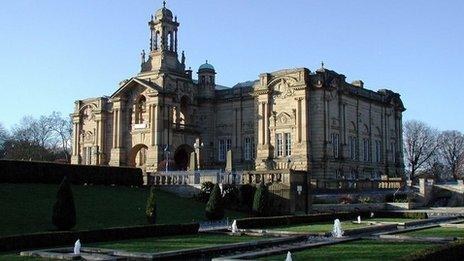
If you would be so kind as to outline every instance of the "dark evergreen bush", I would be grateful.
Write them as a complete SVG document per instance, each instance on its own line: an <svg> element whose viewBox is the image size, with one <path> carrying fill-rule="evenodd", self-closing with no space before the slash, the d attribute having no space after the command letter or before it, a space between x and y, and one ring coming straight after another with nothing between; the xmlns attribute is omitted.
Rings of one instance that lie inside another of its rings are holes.
<svg viewBox="0 0 464 261"><path fill-rule="evenodd" d="M240 194L239 190L236 185L230 184L223 184L223 195L224 205L228 208L234 209L238 209L239 205L240 197L239 193Z"/></svg>
<svg viewBox="0 0 464 261"><path fill-rule="evenodd" d="M240 203L247 211L251 211L253 204L254 195L256 190L257 189L253 186L249 184L245 184L241 186L240 187Z"/></svg>
<svg viewBox="0 0 464 261"><path fill-rule="evenodd" d="M157 215L156 204L156 200L154 191L154 187L152 187L150 191L149 198L148 196L146 207L146 215L148 223L153 224L157 223L156 222Z"/></svg>
<svg viewBox="0 0 464 261"><path fill-rule="evenodd" d="M258 188L255 193L253 202L253 206L252 210L254 215L257 216L264 216L268 213L269 199L269 192L267 186L263 183L265 182L261 182Z"/></svg>
<svg viewBox="0 0 464 261"><path fill-rule="evenodd" d="M65 176L63 180L58 189L56 201L53 207L52 222L59 230L69 230L75 226L76 222L76 212L71 187L67 177Z"/></svg>
<svg viewBox="0 0 464 261"><path fill-rule="evenodd" d="M220 187L219 188L219 184L215 184L215 185L210 195L210 197L206 205L205 214L206 218L209 220L219 220L223 218L224 217L224 213L223 200Z"/></svg>
<svg viewBox="0 0 464 261"><path fill-rule="evenodd" d="M211 193L214 187L214 183L207 181L209 182L203 182L201 185L200 192L197 197L197 201L198 200L205 203L209 200L210 196Z"/></svg>

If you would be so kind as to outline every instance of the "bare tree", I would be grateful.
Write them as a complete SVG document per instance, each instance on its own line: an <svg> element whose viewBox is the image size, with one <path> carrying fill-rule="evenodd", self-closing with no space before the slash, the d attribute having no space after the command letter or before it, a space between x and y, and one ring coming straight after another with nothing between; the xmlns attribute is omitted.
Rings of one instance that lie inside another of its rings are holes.
<svg viewBox="0 0 464 261"><path fill-rule="evenodd" d="M8 137L8 132L1 122L0 123L0 145L5 142Z"/></svg>
<svg viewBox="0 0 464 261"><path fill-rule="evenodd" d="M403 135L405 156L411 179L415 176L416 172L425 166L428 161L432 159L432 157L436 152L437 144L437 131L421 121L411 120L404 123L404 131Z"/></svg>
<svg viewBox="0 0 464 261"><path fill-rule="evenodd" d="M60 150L63 154L66 160L68 161L70 156L69 149L70 151L71 143L72 125L71 118L66 118L62 116L60 112L53 112L49 117L52 126L52 130L55 136L56 141L59 145Z"/></svg>
<svg viewBox="0 0 464 261"><path fill-rule="evenodd" d="M461 132L457 131L443 131L439 137L439 147L438 147L440 155L443 159L445 164L449 169L454 178L457 179L460 177L464 167L464 136Z"/></svg>

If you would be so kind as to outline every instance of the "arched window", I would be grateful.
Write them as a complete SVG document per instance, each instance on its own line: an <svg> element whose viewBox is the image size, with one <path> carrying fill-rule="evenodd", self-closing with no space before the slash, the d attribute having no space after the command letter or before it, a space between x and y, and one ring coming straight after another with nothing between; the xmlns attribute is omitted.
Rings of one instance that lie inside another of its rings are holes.
<svg viewBox="0 0 464 261"><path fill-rule="evenodd" d="M146 110L146 100L145 96L140 96L140 97L137 101L136 105L135 118L135 122L136 124L143 123L144 121L144 114Z"/></svg>
<svg viewBox="0 0 464 261"><path fill-rule="evenodd" d="M183 96L181 99L180 104L180 124L186 124L190 121L189 116L190 118L190 107L189 109L190 102L189 98L187 96Z"/></svg>

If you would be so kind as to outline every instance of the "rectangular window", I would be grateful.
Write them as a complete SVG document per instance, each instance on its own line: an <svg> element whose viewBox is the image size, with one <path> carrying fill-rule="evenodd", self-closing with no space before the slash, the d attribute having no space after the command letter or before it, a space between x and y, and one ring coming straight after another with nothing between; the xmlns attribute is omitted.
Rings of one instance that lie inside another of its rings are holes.
<svg viewBox="0 0 464 261"><path fill-rule="evenodd" d="M338 158L339 156L339 146L340 148L339 139L339 135L338 133L334 133L332 134L332 138L333 154L334 158Z"/></svg>
<svg viewBox="0 0 464 261"><path fill-rule="evenodd" d="M219 161L225 161L226 149L226 143L224 139L220 139L219 142L218 153L219 151L218 157Z"/></svg>
<svg viewBox="0 0 464 261"><path fill-rule="evenodd" d="M252 143L251 148L252 148L251 153L251 159L255 159L256 157L256 150L254 138L253 136L251 139L251 145Z"/></svg>
<svg viewBox="0 0 464 261"><path fill-rule="evenodd" d="M370 143L369 139L365 138L363 140L363 160L366 162L370 161L371 158L370 153Z"/></svg>
<svg viewBox="0 0 464 261"><path fill-rule="evenodd" d="M231 150L232 146L231 145L231 139L227 139L226 142L226 154L227 152L227 151Z"/></svg>
<svg viewBox="0 0 464 261"><path fill-rule="evenodd" d="M284 134L285 140L285 154L286 156L290 156L292 153L292 138L290 133L286 133Z"/></svg>
<svg viewBox="0 0 464 261"><path fill-rule="evenodd" d="M276 156L278 157L283 156L283 137L282 133L278 133L277 135L276 133Z"/></svg>
<svg viewBox="0 0 464 261"><path fill-rule="evenodd" d="M250 137L246 137L245 139L244 146L245 144L244 149L244 156L245 160L251 160L251 152L252 148L251 139Z"/></svg>
<svg viewBox="0 0 464 261"><path fill-rule="evenodd" d="M381 162L382 152L381 154L382 145L380 140L376 140L375 143L375 162Z"/></svg>
<svg viewBox="0 0 464 261"><path fill-rule="evenodd" d="M395 142L391 142L390 146L391 148L390 147L392 158L392 162L396 162L396 155Z"/></svg>
<svg viewBox="0 0 464 261"><path fill-rule="evenodd" d="M350 153L350 157L352 160L356 160L357 158L357 138L355 137L350 137L349 140Z"/></svg>

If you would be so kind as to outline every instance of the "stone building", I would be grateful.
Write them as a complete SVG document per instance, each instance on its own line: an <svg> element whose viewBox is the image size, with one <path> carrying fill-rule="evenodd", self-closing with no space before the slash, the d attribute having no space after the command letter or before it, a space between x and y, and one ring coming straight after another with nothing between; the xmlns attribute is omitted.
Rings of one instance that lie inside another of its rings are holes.
<svg viewBox="0 0 464 261"><path fill-rule="evenodd" d="M221 86L215 82L216 70L208 61L199 67L195 79L191 69L186 69L186 57L178 49L178 33L179 23L170 10L164 6L158 10L148 23L151 35L149 53L141 52L141 73L121 82L113 95L76 101L73 115L73 135L72 164L82 164L142 167L147 172L155 172L167 168L182 170L188 169L191 152L196 152L198 166L202 169L220 169L225 167L227 151L232 151L235 170L270 170L289 169L308 172L311 178L324 180L347 179L375 179L385 174L390 177L401 176L403 171L402 126L402 113L405 109L398 93L387 90L372 91L365 88L362 80L346 83L344 75L322 67L313 72L306 68L287 69L259 75L258 79L239 83L232 87Z"/></svg>

